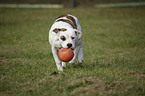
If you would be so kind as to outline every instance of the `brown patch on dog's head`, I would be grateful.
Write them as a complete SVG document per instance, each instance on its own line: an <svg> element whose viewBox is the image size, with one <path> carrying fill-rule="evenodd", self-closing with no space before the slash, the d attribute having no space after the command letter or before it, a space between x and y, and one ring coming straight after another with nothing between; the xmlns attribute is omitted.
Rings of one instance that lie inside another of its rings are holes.
<svg viewBox="0 0 145 96"><path fill-rule="evenodd" d="M66 31L68 29L64 28L56 28L52 31L56 33L58 33L60 31Z"/></svg>
<svg viewBox="0 0 145 96"><path fill-rule="evenodd" d="M74 26L76 26L76 22L74 18L71 16L67 16L65 17L69 19L73 22Z"/></svg>
<svg viewBox="0 0 145 96"><path fill-rule="evenodd" d="M56 27L53 31L53 32L58 33L59 31Z"/></svg>
<svg viewBox="0 0 145 96"><path fill-rule="evenodd" d="M77 27L70 21L66 19L60 19L55 22L61 21L69 23L74 29L77 29Z"/></svg>
<svg viewBox="0 0 145 96"><path fill-rule="evenodd" d="M56 21L57 23L58 21L63 21L63 22L66 22L69 23L74 29L77 29L77 25L76 25L76 22L75 19L71 16L66 14L64 15L59 16L57 19L59 19L59 20ZM67 19L61 19L62 17L66 17ZM68 20L68 19L70 19ZM59 18L60 18L60 19Z"/></svg>
<svg viewBox="0 0 145 96"><path fill-rule="evenodd" d="M60 31L66 31L68 29L62 28L61 27Z"/></svg>
<svg viewBox="0 0 145 96"><path fill-rule="evenodd" d="M69 16L66 14L59 16L57 19L59 18Z"/></svg>

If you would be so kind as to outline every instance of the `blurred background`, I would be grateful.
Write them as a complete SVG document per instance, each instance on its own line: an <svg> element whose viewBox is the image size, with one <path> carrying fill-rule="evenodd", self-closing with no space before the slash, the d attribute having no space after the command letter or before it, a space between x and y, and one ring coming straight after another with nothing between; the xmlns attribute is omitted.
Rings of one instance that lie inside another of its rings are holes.
<svg viewBox="0 0 145 96"><path fill-rule="evenodd" d="M98 4L110 4L114 3L112 4L116 3L114 4L118 3L122 4L123 3L128 3L124 6L129 6L131 2L132 4L133 2L134 6L143 5L145 5L145 4L143 4L145 1L145 0L0 0L0 4L53 4L51 5L55 4L60 5L59 7L67 8L82 7L92 7L97 6L97 3L99 7L100 5ZM120 6L122 6L121 4ZM134 4L135 3L137 4Z"/></svg>

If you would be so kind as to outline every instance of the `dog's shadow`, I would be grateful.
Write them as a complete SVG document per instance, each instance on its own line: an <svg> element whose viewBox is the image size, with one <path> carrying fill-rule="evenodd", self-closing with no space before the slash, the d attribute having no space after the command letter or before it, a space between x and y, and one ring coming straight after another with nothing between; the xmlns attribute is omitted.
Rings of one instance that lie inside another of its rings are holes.
<svg viewBox="0 0 145 96"><path fill-rule="evenodd" d="M70 65L66 68L69 69L73 69L71 68L80 69L88 69L101 68L107 68L108 67L109 68L113 66L115 66L115 64L111 63L107 62L109 63L105 62L107 63L102 63L95 61L97 62L84 63L86 62L80 63L76 64L78 65L68 64Z"/></svg>
<svg viewBox="0 0 145 96"><path fill-rule="evenodd" d="M88 63L82 62L84 63L79 63L76 65L71 64L67 63L67 66L68 67L64 68L64 72L59 72L55 71L57 72L54 71L51 75L62 75L62 73L64 77L64 74L67 75L67 71L70 70L93 70L97 68L109 68L117 65L114 64L112 63L107 62L109 63L105 62L107 63L94 62L90 62Z"/></svg>

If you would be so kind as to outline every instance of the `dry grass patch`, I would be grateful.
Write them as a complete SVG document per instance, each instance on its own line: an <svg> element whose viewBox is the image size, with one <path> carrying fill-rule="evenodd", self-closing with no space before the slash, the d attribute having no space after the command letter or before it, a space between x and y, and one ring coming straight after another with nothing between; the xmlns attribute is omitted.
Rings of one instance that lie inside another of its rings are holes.
<svg viewBox="0 0 145 96"><path fill-rule="evenodd" d="M74 89L69 95L72 96L91 96L91 95L95 96L99 95L100 96L105 96L103 95L110 96L118 95L120 96L124 94L128 95L131 93L127 93L131 91L131 90L133 91L144 92L143 87L144 86L138 86L134 83L136 82L130 81L131 82L121 81L114 81L108 84L107 80L103 80L95 77L87 77L83 79L87 82L92 82L85 85L87 86L83 86L83 87L81 86Z"/></svg>

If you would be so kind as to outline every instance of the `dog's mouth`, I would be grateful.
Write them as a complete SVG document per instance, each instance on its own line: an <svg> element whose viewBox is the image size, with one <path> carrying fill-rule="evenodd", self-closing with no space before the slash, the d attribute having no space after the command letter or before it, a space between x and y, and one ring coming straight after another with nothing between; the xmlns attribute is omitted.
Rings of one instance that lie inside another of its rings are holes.
<svg viewBox="0 0 145 96"><path fill-rule="evenodd" d="M74 48L70 48L73 50L74 50Z"/></svg>
<svg viewBox="0 0 145 96"><path fill-rule="evenodd" d="M64 47L59 47L58 50L59 50Z"/></svg>
<svg viewBox="0 0 145 96"><path fill-rule="evenodd" d="M59 47L58 50L59 50L64 47ZM74 48L70 48L73 50L74 50Z"/></svg>

